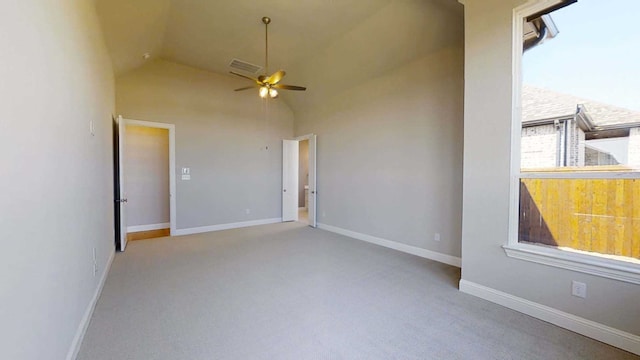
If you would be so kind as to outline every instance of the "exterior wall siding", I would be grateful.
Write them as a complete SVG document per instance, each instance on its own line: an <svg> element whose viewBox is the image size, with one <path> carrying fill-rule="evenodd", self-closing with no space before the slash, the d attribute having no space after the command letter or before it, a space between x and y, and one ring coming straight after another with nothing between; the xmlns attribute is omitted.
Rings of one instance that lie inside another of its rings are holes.
<svg viewBox="0 0 640 360"><path fill-rule="evenodd" d="M608 153L599 151L590 147L585 147L585 164L588 166L601 166L618 165L618 163L614 157Z"/></svg>
<svg viewBox="0 0 640 360"><path fill-rule="evenodd" d="M558 156L557 146L558 136L558 132L553 124L522 128L521 149L521 168L540 168L553 167L557 166Z"/></svg>
<svg viewBox="0 0 640 360"><path fill-rule="evenodd" d="M640 128L631 128L630 131L629 136L628 155L628 159L629 165L636 166L640 166Z"/></svg>
<svg viewBox="0 0 640 360"><path fill-rule="evenodd" d="M576 166L585 166L586 162L586 158L585 153L586 148L585 146L586 136L583 130L579 128L576 123L577 133L576 131L577 143L577 162Z"/></svg>
<svg viewBox="0 0 640 360"><path fill-rule="evenodd" d="M585 136L583 130L579 128L575 119L570 122L568 126L569 130L568 138L569 144L569 156L567 166L584 166L584 146Z"/></svg>

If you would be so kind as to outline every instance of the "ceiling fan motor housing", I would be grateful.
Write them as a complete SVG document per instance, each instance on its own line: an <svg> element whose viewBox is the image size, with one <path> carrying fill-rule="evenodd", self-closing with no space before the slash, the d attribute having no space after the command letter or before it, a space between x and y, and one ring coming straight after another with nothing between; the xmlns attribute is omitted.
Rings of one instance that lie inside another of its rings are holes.
<svg viewBox="0 0 640 360"><path fill-rule="evenodd" d="M255 82L254 86L249 86L237 89L234 91L239 91L246 90L253 87L259 87L259 95L264 98L268 96L272 98L278 97L278 89L290 90L305 91L305 87L300 86L280 84L281 79L286 75L285 71L280 70L270 75L260 75L257 79L249 76L244 75L231 71L231 74L251 80ZM265 16L261 19L265 26L265 69L268 73L268 25L271 21L271 18Z"/></svg>

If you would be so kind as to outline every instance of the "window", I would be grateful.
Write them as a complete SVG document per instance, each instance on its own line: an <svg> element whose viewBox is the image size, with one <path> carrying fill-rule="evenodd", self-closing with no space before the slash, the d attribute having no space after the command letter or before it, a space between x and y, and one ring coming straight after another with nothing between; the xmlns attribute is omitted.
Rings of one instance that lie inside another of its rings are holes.
<svg viewBox="0 0 640 360"><path fill-rule="evenodd" d="M635 43L633 14L640 13L640 3L635 0L618 0L607 2L596 0L564 1L542 1L516 10L516 53L514 66L522 75L516 81L516 101L513 164L511 239L505 249L512 256L601 275L640 284L640 82L640 71L636 65L640 50L629 45Z"/></svg>

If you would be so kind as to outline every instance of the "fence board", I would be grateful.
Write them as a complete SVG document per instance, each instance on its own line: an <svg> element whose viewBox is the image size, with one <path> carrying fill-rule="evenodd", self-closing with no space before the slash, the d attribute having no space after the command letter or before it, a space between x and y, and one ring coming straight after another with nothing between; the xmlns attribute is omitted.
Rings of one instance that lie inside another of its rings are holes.
<svg viewBox="0 0 640 360"><path fill-rule="evenodd" d="M640 234L640 187L639 185L640 181L636 180L632 180L634 185L632 187L633 197L632 214L633 212L632 221L633 225L632 238L632 244L631 257L640 258L640 236L637 235Z"/></svg>
<svg viewBox="0 0 640 360"><path fill-rule="evenodd" d="M569 247L574 249L635 258L640 260L640 181L633 179L583 179L521 178L519 240L563 247Z"/></svg>

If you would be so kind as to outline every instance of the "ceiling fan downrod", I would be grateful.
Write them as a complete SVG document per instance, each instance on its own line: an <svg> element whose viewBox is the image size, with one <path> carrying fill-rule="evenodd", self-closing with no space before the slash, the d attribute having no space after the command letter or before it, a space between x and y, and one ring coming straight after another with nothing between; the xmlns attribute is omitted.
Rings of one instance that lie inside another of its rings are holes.
<svg viewBox="0 0 640 360"><path fill-rule="evenodd" d="M265 26L265 74L261 75L256 78L231 71L231 74L253 81L254 85L244 87L234 90L237 91L242 91L257 87L259 88L259 93L260 97L265 98L269 97L274 98L278 98L278 90L284 90L305 91L306 87L282 84L280 82L286 74L285 70L280 70L270 75L269 76L268 63L268 26L271 22L271 18L265 16L261 19Z"/></svg>
<svg viewBox="0 0 640 360"><path fill-rule="evenodd" d="M265 25L265 74L269 74L268 67L268 25L270 24L271 20L270 18L266 16L262 18L262 21Z"/></svg>

